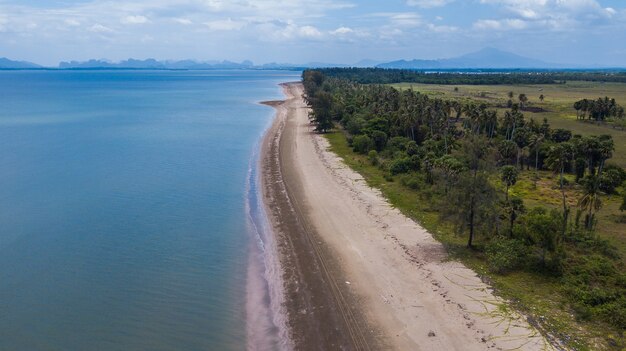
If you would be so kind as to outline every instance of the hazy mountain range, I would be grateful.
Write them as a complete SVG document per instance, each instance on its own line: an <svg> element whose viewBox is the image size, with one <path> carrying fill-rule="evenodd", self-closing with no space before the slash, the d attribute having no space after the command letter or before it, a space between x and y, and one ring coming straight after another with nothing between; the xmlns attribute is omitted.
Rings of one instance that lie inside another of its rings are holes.
<svg viewBox="0 0 626 351"><path fill-rule="evenodd" d="M256 65L250 61L237 62L227 61L198 61L192 60L170 61L161 61L153 59L140 60L130 59L119 62L113 62L106 60L98 60L61 62L57 67L47 67L24 61L14 61L4 58L0 58L0 69L39 69L43 68L56 69L190 69L194 70L211 69L294 69L330 67L372 67L402 69L514 69L527 69L578 68L559 64L546 62L539 60L525 57L493 48L486 48L479 51L453 58L430 60L415 59L386 62L371 60L364 60L351 64L340 64L317 62L313 62L302 64L280 63L271 63Z"/></svg>
<svg viewBox="0 0 626 351"><path fill-rule="evenodd" d="M493 48L486 48L479 51L467 54L454 58L431 60L423 60L417 59L409 61L403 60L395 61L377 65L377 67L384 68L409 69L461 69L476 68L503 69L526 68L561 68L566 67L563 65L551 63L525 57Z"/></svg>

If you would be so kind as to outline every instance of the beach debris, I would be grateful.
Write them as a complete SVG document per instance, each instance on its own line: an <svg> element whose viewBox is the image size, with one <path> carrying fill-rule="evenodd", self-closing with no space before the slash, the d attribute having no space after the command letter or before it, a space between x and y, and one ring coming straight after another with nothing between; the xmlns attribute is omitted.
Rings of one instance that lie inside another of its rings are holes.
<svg viewBox="0 0 626 351"><path fill-rule="evenodd" d="M428 336L430 337L434 337L436 336L435 332L431 330L430 332L429 330Z"/></svg>

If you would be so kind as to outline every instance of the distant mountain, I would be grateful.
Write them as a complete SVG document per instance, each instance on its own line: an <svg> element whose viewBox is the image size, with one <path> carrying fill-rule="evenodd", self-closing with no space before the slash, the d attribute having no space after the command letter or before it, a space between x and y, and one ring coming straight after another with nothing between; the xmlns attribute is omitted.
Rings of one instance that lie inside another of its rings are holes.
<svg viewBox="0 0 626 351"><path fill-rule="evenodd" d="M115 63L105 60L92 60L81 62L76 61L62 62L58 65L60 69L148 69L236 69L253 68L254 64L250 61L244 61L239 63L228 61L218 61L200 62L191 60L173 61L158 61L154 59L139 60L133 59L130 59Z"/></svg>
<svg viewBox="0 0 626 351"><path fill-rule="evenodd" d="M30 62L22 61L14 61L3 57L4 58L0 58L0 69L28 69L41 68L43 67Z"/></svg>
<svg viewBox="0 0 626 351"><path fill-rule="evenodd" d="M433 60L421 60L417 59L409 61L403 60L390 62L377 65L377 67L382 68L413 69L443 69L494 68L498 69L531 68L561 68L561 65L550 63L535 59L525 57L493 48L486 48L479 51L467 54L459 57L453 58Z"/></svg>

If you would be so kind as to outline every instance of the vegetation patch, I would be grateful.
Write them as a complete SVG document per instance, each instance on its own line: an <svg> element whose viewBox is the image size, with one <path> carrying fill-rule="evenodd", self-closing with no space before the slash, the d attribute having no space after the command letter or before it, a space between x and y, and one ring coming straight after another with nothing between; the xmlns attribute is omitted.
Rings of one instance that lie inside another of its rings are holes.
<svg viewBox="0 0 626 351"><path fill-rule="evenodd" d="M433 98L410 89L400 91L388 86L358 84L347 80L330 78L317 71L306 71L303 75L307 100L312 107L326 106L323 114L313 113L312 118L319 125L339 125L339 131L326 134L333 149L350 166L363 175L370 185L379 188L392 204L419 222L445 244L451 254L490 280L499 293L529 315L541 329L555 335L575 349L609 349L620 350L624 347L626 278L621 247L607 235L617 222L606 223L605 206L617 219L624 192L621 168L608 163L615 149L615 140L609 135L578 135L572 131L552 127L546 119L541 124L524 117L523 101L515 102L501 114L483 104ZM321 97L325 101L320 106L316 100Z"/></svg>

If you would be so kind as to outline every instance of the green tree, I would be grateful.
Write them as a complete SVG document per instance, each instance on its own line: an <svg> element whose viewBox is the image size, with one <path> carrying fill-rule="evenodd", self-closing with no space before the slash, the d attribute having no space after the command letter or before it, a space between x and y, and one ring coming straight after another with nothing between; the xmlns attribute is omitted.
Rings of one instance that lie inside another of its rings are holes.
<svg viewBox="0 0 626 351"><path fill-rule="evenodd" d="M444 214L455 222L459 233L469 232L467 246L472 248L476 233L490 234L495 227L497 220L496 209L497 193L489 180L488 176L494 164L492 151L488 146L487 141L484 137L474 136L464 141L458 153L458 158L465 163L465 171L460 174L459 179L449 193L444 208Z"/></svg>
<svg viewBox="0 0 626 351"><path fill-rule="evenodd" d="M525 208L523 200L519 197L513 196L507 204L505 208L509 215L509 237L512 238L513 236L513 231L515 224L516 219L522 214L525 212Z"/></svg>
<svg viewBox="0 0 626 351"><path fill-rule="evenodd" d="M506 196L506 200L508 204L509 198L509 188L516 184L518 178L519 172L517 168L513 166L503 166L500 171L501 177L502 182L505 184L506 188L505 192Z"/></svg>
<svg viewBox="0 0 626 351"><path fill-rule="evenodd" d="M525 105L528 101L528 98L526 94L522 93L523 94L519 94L518 98L520 105L520 110L523 110L525 106Z"/></svg>
<svg viewBox="0 0 626 351"><path fill-rule="evenodd" d="M559 175L559 186L562 195L563 217L563 223L562 234L565 234L569 210L567 203L564 182L564 172L572 151L572 146L568 143L562 143L554 146L549 149L547 158L546 159L546 163L551 170Z"/></svg>
<svg viewBox="0 0 626 351"><path fill-rule="evenodd" d="M545 208L537 207L529 211L524 220L524 231L529 239L540 249L541 260L543 265L545 266L547 253L554 253L560 248L562 241L562 235L559 228L562 226L560 215L556 212L548 212Z"/></svg>
<svg viewBox="0 0 626 351"><path fill-rule="evenodd" d="M586 230L593 230L595 223L595 213L601 209L603 205L602 201L600 197L600 191L597 185L596 175L589 175L583 183L584 187L584 192L578 203L579 208L582 212L586 213L584 225Z"/></svg>

